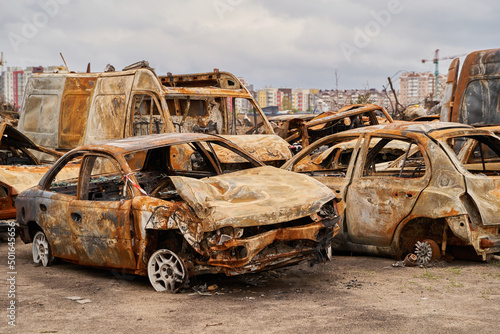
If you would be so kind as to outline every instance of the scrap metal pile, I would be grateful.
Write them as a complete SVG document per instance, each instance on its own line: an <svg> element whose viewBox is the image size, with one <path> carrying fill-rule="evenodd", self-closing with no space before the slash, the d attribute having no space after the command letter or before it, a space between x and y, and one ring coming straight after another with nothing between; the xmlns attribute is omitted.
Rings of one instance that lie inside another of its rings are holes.
<svg viewBox="0 0 500 334"><path fill-rule="evenodd" d="M346 106L337 111L314 115L286 115L267 118L249 92L233 74L217 71L197 74L157 76L146 62L139 62L119 72L34 74L28 84L17 130L5 124L1 127L0 164L0 216L5 222L16 217L22 241L33 244L33 261L47 267L58 257L70 262L148 276L156 291L177 292L187 285L190 277L206 273L237 275L291 265L306 261L324 261L331 258L332 250L362 252L395 257L411 264L424 264L436 259L451 258L456 250L468 248L484 260L495 258L500 251L500 221L497 214L500 203L500 138L488 129L455 123L429 122L394 122L385 109L374 104ZM243 119L235 112L238 99L252 105L252 113Z"/></svg>

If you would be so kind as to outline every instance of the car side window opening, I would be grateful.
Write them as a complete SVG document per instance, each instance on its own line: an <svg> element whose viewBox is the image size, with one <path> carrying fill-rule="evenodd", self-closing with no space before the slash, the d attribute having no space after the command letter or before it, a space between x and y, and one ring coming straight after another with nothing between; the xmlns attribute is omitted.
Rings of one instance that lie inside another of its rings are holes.
<svg viewBox="0 0 500 334"><path fill-rule="evenodd" d="M172 187L172 185L163 179L167 179L171 176L180 176L196 178L198 179L236 171L243 169L260 166L258 162L231 148L221 143L207 141L205 142L197 142L165 146L144 151L139 151L131 153L125 156L126 161L132 170L141 188L149 195L154 196L159 192L159 185Z"/></svg>
<svg viewBox="0 0 500 334"><path fill-rule="evenodd" d="M500 87L500 81L497 77L493 79L486 79L474 80L469 83L464 93L460 106L459 122L472 125L477 124L498 124L500 117L498 112L500 105L499 93Z"/></svg>
<svg viewBox="0 0 500 334"><path fill-rule="evenodd" d="M82 165L81 178L80 200L103 201L116 201L129 198L131 197L131 192L127 185L128 181L121 172L118 163L114 159L99 155L85 155Z"/></svg>
<svg viewBox="0 0 500 334"><path fill-rule="evenodd" d="M500 175L500 142L497 138L490 136L476 136L474 137L463 137L451 138L447 140L447 144L452 148L453 148L459 159L468 171L475 174L492 175ZM461 143L461 145L456 145L457 143ZM461 150L457 153L459 147Z"/></svg>
<svg viewBox="0 0 500 334"><path fill-rule="evenodd" d="M358 139L350 139L348 140L331 142L318 147L296 163L293 170L297 172L306 172L316 176L330 176L345 177L350 162Z"/></svg>
<svg viewBox="0 0 500 334"><path fill-rule="evenodd" d="M150 196L155 196L167 187L169 192L176 192L171 182L166 180L173 176L180 176L196 178L202 178L220 174L220 169L214 167L216 163L213 158L207 158L211 154L198 143L187 143L160 147L148 150L131 153L125 156L126 161L133 171L140 187ZM174 194L169 194L170 199Z"/></svg>
<svg viewBox="0 0 500 334"><path fill-rule="evenodd" d="M386 176L400 178L419 178L424 176L426 169L426 164L425 159L418 145L415 141L389 138L375 138L370 138L369 147L363 170L363 177L369 177Z"/></svg>
<svg viewBox="0 0 500 334"><path fill-rule="evenodd" d="M192 132L199 133L220 134L224 133L224 113L225 103L224 98L218 97L210 97L193 99L189 97L181 98L173 98L166 95L165 97L172 120L176 128L180 132L185 133Z"/></svg>
<svg viewBox="0 0 500 334"><path fill-rule="evenodd" d="M133 135L136 136L154 134L163 133L163 124L157 102L153 96L146 94L136 94L133 99Z"/></svg>
<svg viewBox="0 0 500 334"><path fill-rule="evenodd" d="M53 192L71 195L76 197L77 193L78 177L80 168L81 158L84 153L80 152L70 157L68 161L62 163L51 177L51 178L47 183L46 190Z"/></svg>

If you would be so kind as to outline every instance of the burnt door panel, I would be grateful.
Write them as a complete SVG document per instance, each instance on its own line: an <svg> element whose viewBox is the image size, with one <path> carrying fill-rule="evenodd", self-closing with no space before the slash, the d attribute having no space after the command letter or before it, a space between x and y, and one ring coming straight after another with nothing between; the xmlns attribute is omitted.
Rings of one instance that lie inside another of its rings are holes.
<svg viewBox="0 0 500 334"><path fill-rule="evenodd" d="M357 160L355 173L346 195L346 219L349 236L352 242L377 246L390 246L394 232L398 225L412 210L420 193L428 185L430 171L426 169L428 165L420 149L415 150L416 143L388 138L372 138L369 144L365 144L361 154L362 159Z"/></svg>
<svg viewBox="0 0 500 334"><path fill-rule="evenodd" d="M78 261L78 256L74 245L71 226L68 221L68 210L71 202L76 196L40 190L40 195L36 196L35 204L35 208L38 212L38 223L43 230L51 246L53 255L60 258L69 260Z"/></svg>
<svg viewBox="0 0 500 334"><path fill-rule="evenodd" d="M119 201L107 201L73 200L69 207L69 223L72 227L75 246L78 254L80 264L116 268L135 268L135 259L132 244L131 221L130 216L131 200Z"/></svg>

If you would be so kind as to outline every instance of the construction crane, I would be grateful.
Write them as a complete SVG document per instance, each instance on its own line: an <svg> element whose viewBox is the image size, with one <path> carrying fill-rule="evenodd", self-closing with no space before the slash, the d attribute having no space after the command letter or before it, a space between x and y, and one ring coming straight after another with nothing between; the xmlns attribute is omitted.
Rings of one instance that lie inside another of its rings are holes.
<svg viewBox="0 0 500 334"><path fill-rule="evenodd" d="M467 55L466 53L458 55L445 57L439 57L439 49L435 49L435 54L433 59L422 59L422 63L424 63L432 61L435 65L435 83L434 94L434 98L437 102L439 99L439 61L442 60L453 59L459 57L461 57Z"/></svg>

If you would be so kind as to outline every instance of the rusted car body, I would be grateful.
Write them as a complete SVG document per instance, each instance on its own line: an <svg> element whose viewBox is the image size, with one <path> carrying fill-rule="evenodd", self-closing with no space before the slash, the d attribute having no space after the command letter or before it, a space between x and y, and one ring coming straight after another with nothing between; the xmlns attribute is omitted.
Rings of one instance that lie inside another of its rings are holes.
<svg viewBox="0 0 500 334"><path fill-rule="evenodd" d="M144 62L117 72L89 73L51 73L33 74L27 85L21 110L18 129L39 145L58 150L68 150L82 145L95 143L99 141L151 134L180 132L185 133L193 132L230 135L232 140L267 164L279 166L292 156L286 141L275 135L272 128L262 111L249 92L233 74L217 71L208 73L177 75L169 75L161 78ZM247 136L238 121L236 113L236 104L243 101L252 106L254 111L254 119L264 123L259 133ZM253 145L257 142L270 150L257 150Z"/></svg>
<svg viewBox="0 0 500 334"><path fill-rule="evenodd" d="M412 252L417 242L425 242L425 248L432 253L433 259L445 253L450 245L457 249L461 246L472 246L485 261L490 255L500 252L500 220L498 215L500 204L500 139L489 131L455 123L430 122L422 123L408 122L359 128L323 138L299 153L281 168L310 175L331 188L345 201L346 209L340 231L333 244L335 249L365 252L400 257ZM399 143L396 151L394 143Z"/></svg>
<svg viewBox="0 0 500 334"><path fill-rule="evenodd" d="M500 49L491 49L472 52L465 59L459 76L460 63L459 58L454 59L449 67L446 85L442 102L441 115L441 121L447 121L458 122L466 124L477 125L500 124L499 102L500 94Z"/></svg>
<svg viewBox="0 0 500 334"><path fill-rule="evenodd" d="M154 288L159 291L177 291L184 286L190 276L206 273L222 273L234 275L280 267L328 255L331 240L338 230L337 200L331 190L314 179L262 164L230 142L218 136L203 134L159 134L136 137L84 146L69 152L54 164L38 185L19 194L16 206L21 238L25 243L33 242L33 257L35 262L48 266L54 256L79 264L120 270L129 274L148 275ZM55 180L68 163L76 159L81 162L80 177L63 181ZM226 163L224 159L230 155L237 156ZM181 162L187 160L193 162L185 166ZM244 163L235 166L234 160ZM236 171L243 165L249 168Z"/></svg>
<svg viewBox="0 0 500 334"><path fill-rule="evenodd" d="M393 119L383 107L373 104L357 104L344 106L341 110L325 112L310 118L306 115L298 115L294 118L293 115L279 116L271 119L276 123L278 128L274 131L284 138L290 144L300 145L301 148L305 147L319 139L332 134L355 128L386 123L394 123Z"/></svg>
<svg viewBox="0 0 500 334"><path fill-rule="evenodd" d="M5 232L16 216L14 201L20 191L24 190L37 184L49 168L51 163L57 159L63 154L36 145L25 136L14 128L9 123L3 122L0 125L0 233ZM43 155L43 159L35 157L37 153Z"/></svg>

